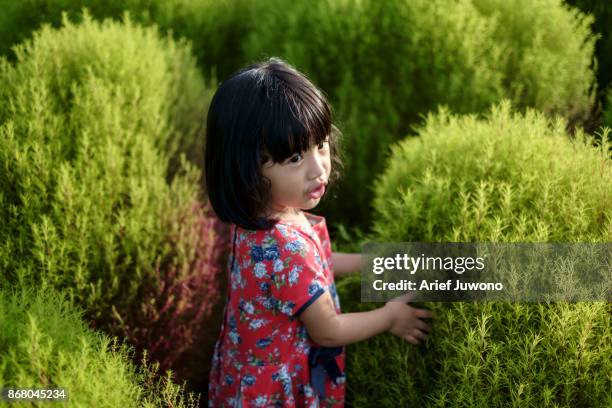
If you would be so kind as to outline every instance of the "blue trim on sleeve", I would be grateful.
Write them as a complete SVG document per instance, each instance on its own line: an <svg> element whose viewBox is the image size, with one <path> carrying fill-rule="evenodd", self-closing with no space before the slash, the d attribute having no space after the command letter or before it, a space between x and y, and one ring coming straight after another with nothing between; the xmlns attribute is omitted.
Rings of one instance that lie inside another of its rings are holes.
<svg viewBox="0 0 612 408"><path fill-rule="evenodd" d="M299 316L304 310L321 296L326 291L322 288L319 288L315 294L305 303L301 306L299 310L294 314L295 317Z"/></svg>

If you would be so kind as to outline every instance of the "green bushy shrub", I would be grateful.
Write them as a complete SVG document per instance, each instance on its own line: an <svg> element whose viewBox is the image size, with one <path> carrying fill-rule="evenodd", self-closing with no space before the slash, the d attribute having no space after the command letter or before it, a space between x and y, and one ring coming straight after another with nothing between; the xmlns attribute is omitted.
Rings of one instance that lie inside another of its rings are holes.
<svg viewBox="0 0 612 408"><path fill-rule="evenodd" d="M373 1L369 0L323 1L314 3L307 1L292 1L290 7L281 0L267 2L267 12L258 14L258 23L248 36L245 49L247 61L269 55L280 55L309 75L330 97L345 137L346 164L345 179L337 193L340 199L322 203L321 210L335 220L363 226L369 222L372 180L382 169L389 144L408 133L421 116L439 105L447 105L454 113L482 112L502 97L510 98L519 108L536 107L548 113L560 113L569 118L580 117L591 108L593 74L589 67L592 58L594 38L590 35L588 18L562 7L558 0L532 2L474 1Z"/></svg>
<svg viewBox="0 0 612 408"><path fill-rule="evenodd" d="M16 56L11 50L12 47L31 37L32 33L40 29L42 24L48 23L57 28L62 25L62 12L68 13L71 18L80 14L81 8L86 7L97 17L103 18L107 17L120 18L124 10L132 8L141 8L148 0L132 0L116 1L94 0L34 0L27 2L17 2L9 0L0 0L0 8L3 12L0 16L0 55L8 56L9 60L14 60Z"/></svg>
<svg viewBox="0 0 612 408"><path fill-rule="evenodd" d="M610 104L607 100L607 94L606 90L612 85L612 3L598 0L564 0L568 4L578 8L585 13L592 14L595 19L591 29L600 36L596 41L595 54L597 61L597 78L599 99L604 108L609 108ZM608 120L607 126L612 126L612 121Z"/></svg>
<svg viewBox="0 0 612 408"><path fill-rule="evenodd" d="M46 65L50 71L59 72L62 79L69 78L73 74L83 74L82 54L91 54L93 61L90 66L94 74L103 77L106 81L123 80L127 99L133 97L146 99L155 95L163 95L166 99L159 98L150 109L166 109L172 122L172 130L160 128L153 131L157 136L156 145L165 148L170 158L171 175L178 167L177 152L182 152L199 167L203 166L203 141L204 131L203 122L205 118L207 101L212 97L212 89L204 86L192 55L191 47L186 40L172 41L163 37L165 51L159 51L152 47L137 49L140 45L140 41L151 42L159 42L154 29L142 33L137 41L129 40L124 44L116 43L111 51L99 47L106 41L112 41L122 34L109 34L107 39L101 39L86 44L80 43L76 54L72 55L67 51L58 56L53 55L54 49L40 45L41 53L48 53L52 59L66 59L61 64L68 64L71 71L64 71L62 65L58 66ZM89 22L93 19L88 9L78 10L60 2L54 7L49 6L49 19L56 25L61 25L63 21ZM102 10L119 20L126 17L131 21L135 19L121 12L120 6L106 8L106 2L92 2L98 15L105 16ZM156 117L149 117L142 125L148 131L156 127L157 121ZM24 52L20 47L13 43L15 59L23 59L19 54ZM50 24L40 14L37 18L41 19L35 26ZM62 19L61 12L64 7L73 10ZM135 1L124 4L126 8L130 5L136 6L139 2ZM131 83L131 76L138 77L138 81ZM126 65L114 73L113 69L119 68L121 63ZM117 58L117 61L111 63L109 57ZM14 7L22 7L21 3L15 3ZM210 81L213 85L217 80L213 77ZM62 90L63 95L70 92ZM140 66L139 59L143 62Z"/></svg>
<svg viewBox="0 0 612 408"><path fill-rule="evenodd" d="M534 107L548 113L559 113L569 120L581 123L586 120L594 100L595 74L591 67L594 54L596 38L590 28L594 20L592 16L588 16L575 9L566 7L561 0L517 0L510 2L499 0L471 0L474 6L482 16L496 21L492 39L505 47L502 68L509 96L517 106L525 106Z"/></svg>
<svg viewBox="0 0 612 408"><path fill-rule="evenodd" d="M185 38L192 42L194 52L200 68L206 76L215 76L221 79L228 76L246 63L243 50L243 42L247 35L258 23L259 16L267 11L267 0L258 1L244 0L164 0L160 0L153 2L148 2L146 8L140 7L141 13L139 20L145 23L155 24L163 31L170 30L175 38ZM133 7L134 12L139 11Z"/></svg>
<svg viewBox="0 0 612 408"><path fill-rule="evenodd" d="M247 0L124 0L120 1L98 0L34 0L27 2L17 2L10 0L0 0L0 9L4 10L0 18L0 55L5 55L11 60L16 57L10 48L25 40L45 22L57 28L61 26L61 12L66 12L72 21L82 21L81 7L87 7L91 15L98 20L109 18L120 20L124 11L129 11L134 21L147 25L154 24L163 32L170 30L175 39L184 38L190 41L199 66L207 76L217 76L223 79L244 64L241 48L241 42L255 22L257 13L252 11L260 4Z"/></svg>
<svg viewBox="0 0 612 408"><path fill-rule="evenodd" d="M427 117L427 123L418 129L418 138L404 140L392 147L392 153L385 172L376 185L375 213L376 233L383 241L401 237L409 241L485 242L489 240L497 242L609 242L612 238L612 167L603 152L577 142L569 143L562 120L549 121L540 113L531 110L522 117L511 113L511 107L507 102L493 108L486 120L480 120L474 115L456 117L444 109Z"/></svg>
<svg viewBox="0 0 612 408"><path fill-rule="evenodd" d="M156 366L149 366L146 360L139 370L130 362L131 348L123 344L119 344L102 333L90 331L82 318L82 312L71 305L64 295L51 291L37 291L32 289L17 288L11 290L0 289L0 363L0 383L5 388L64 388L71 406L104 407L136 407L195 406L195 397L191 394L184 395L183 388L165 379L154 381Z"/></svg>
<svg viewBox="0 0 612 408"><path fill-rule="evenodd" d="M368 239L377 242L610 242L612 235L612 165L606 156L607 149L593 149L579 131L574 142L565 134L565 121L547 119L543 114L530 110L523 115L512 112L508 101L492 108L483 120L473 115L456 116L443 109L427 117L427 122L418 129L419 138L410 138L394 145L385 172L376 182L374 231ZM564 406L606 407L611 405L612 339L612 310L607 302L508 303L500 302L461 303L425 303L416 306L433 309L432 331L426 343L418 349L389 334L379 336L349 348L348 397L357 408L374 400L380 406ZM373 304L360 303L360 280L351 276L338 284L344 312L368 310Z"/></svg>
<svg viewBox="0 0 612 408"><path fill-rule="evenodd" d="M20 281L61 290L85 310L94 327L128 338L138 351L150 349L152 358L161 361L164 371L193 347L195 337L205 329L206 319L219 296L217 278L222 241L217 239L215 221L201 202L200 172L179 153L183 146L192 146L193 138L202 139L196 128L207 108L209 92L199 75L188 45L158 36L156 29L139 27L126 18L124 23L92 21L87 15L78 26L65 19L62 29L42 28L31 40L16 48L17 63L2 62L0 69L0 256L0 285L12 285ZM169 169L173 155L178 156L176 173Z"/></svg>

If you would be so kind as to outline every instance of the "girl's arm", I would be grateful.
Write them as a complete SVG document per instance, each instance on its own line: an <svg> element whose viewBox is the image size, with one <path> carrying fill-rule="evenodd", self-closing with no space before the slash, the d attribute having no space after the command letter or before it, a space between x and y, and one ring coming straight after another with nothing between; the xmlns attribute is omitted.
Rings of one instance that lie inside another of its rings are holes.
<svg viewBox="0 0 612 408"><path fill-rule="evenodd" d="M335 278L341 277L355 272L359 272L361 267L361 255L359 254L333 252L331 259Z"/></svg>
<svg viewBox="0 0 612 408"><path fill-rule="evenodd" d="M410 295L403 295L388 302L382 307L371 311L351 313L337 314L331 295L327 291L319 297L301 313L300 318L304 324L310 337L318 344L325 347L333 347L342 346L358 342L387 331L414 344L418 344L425 339L427 334L432 328L420 319L433 317L431 311L423 309L416 309L405 303Z"/></svg>

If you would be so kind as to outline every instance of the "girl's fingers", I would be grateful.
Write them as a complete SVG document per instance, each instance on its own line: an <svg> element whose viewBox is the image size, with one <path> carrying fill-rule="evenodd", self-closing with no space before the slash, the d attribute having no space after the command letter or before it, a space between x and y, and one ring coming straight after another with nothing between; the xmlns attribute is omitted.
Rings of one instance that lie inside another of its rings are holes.
<svg viewBox="0 0 612 408"><path fill-rule="evenodd" d="M411 335L414 338L422 340L426 340L427 336L425 333L419 330L414 330Z"/></svg>
<svg viewBox="0 0 612 408"><path fill-rule="evenodd" d="M420 318L432 318L433 316L433 312L429 310L425 309L415 309L415 315Z"/></svg>
<svg viewBox="0 0 612 408"><path fill-rule="evenodd" d="M403 338L405 338L405 340L413 344L418 345L419 343L419 342L416 338L411 335L407 335Z"/></svg>
<svg viewBox="0 0 612 408"><path fill-rule="evenodd" d="M419 329L424 331L429 332L431 331L431 327L426 323L421 320L417 319L415 322L415 327Z"/></svg>

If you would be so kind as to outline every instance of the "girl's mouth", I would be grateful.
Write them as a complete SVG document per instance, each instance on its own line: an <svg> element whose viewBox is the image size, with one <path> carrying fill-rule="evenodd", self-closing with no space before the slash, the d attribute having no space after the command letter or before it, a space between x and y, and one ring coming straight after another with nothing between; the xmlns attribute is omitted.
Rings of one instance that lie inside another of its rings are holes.
<svg viewBox="0 0 612 408"><path fill-rule="evenodd" d="M325 191L325 184L320 184L322 185L309 193L309 197L315 199L317 199L321 197Z"/></svg>

